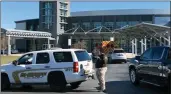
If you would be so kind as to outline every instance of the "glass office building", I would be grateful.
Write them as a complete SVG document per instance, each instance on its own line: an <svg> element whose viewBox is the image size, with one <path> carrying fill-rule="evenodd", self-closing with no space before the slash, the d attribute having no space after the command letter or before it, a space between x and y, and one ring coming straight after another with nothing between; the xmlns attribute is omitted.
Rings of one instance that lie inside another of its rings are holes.
<svg viewBox="0 0 171 94"><path fill-rule="evenodd" d="M51 2L45 1L41 1L40 4L39 11L40 9L39 20L39 30L41 31L50 32L56 40L53 44L57 44L61 47L66 48L68 47L68 37L63 36L62 35L60 39L58 35L65 33L69 30L69 32L73 32L74 30L75 29L71 30L69 29L81 27L84 30L78 29L77 32L82 32L92 30L91 32L97 32L97 36L100 30L101 29L97 27L103 26L107 28L108 29L102 29L101 32L110 32L114 30L115 29L121 28L128 25L131 26L135 25L139 23L143 22L161 25L165 25L170 26L170 18L171 14L170 13L170 9L166 10L162 9L131 9L111 10L105 10L89 11L71 12L70 14L70 7L68 2L63 2L49 1ZM103 40L110 40L109 36L103 36L100 38L96 38L96 36L92 35L91 37L81 36L72 37L72 43L77 43L80 39L84 39L84 41L86 41L87 45L87 49L90 53L95 44L100 42ZM119 46L123 48L128 52L130 52L131 48L131 46L130 41L122 40L122 44ZM98 29L93 29L96 28Z"/></svg>

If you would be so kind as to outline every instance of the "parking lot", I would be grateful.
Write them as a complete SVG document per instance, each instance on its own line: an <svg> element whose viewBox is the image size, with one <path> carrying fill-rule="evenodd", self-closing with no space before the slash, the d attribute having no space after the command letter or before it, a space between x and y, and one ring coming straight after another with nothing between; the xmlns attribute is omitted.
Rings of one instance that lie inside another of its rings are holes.
<svg viewBox="0 0 171 94"><path fill-rule="evenodd" d="M147 84L143 84L143 83L139 86L136 87L131 84L129 80L128 69L127 64L109 64L108 67L108 69L106 77L106 81L107 93L110 94L167 94L166 89L164 89ZM46 86L35 86L32 90L30 89L12 88L12 89L8 91L2 92L2 94L37 94L41 94L43 93L48 94L46 93L55 94L104 94L102 93L97 91L96 88L98 86L97 83L98 83L97 80L92 80L82 83L80 87L74 90L71 90L69 86L67 87L66 91L61 93L57 92L53 92Z"/></svg>

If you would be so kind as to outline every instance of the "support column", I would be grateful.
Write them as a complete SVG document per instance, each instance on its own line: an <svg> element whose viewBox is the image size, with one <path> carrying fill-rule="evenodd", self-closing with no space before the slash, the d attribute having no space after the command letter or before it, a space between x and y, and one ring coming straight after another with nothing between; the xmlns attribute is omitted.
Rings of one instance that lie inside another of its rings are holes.
<svg viewBox="0 0 171 94"><path fill-rule="evenodd" d="M166 43L166 39L164 39L164 46L168 45Z"/></svg>
<svg viewBox="0 0 171 94"><path fill-rule="evenodd" d="M168 46L171 47L171 40L170 37L171 39L170 35L171 37L169 30L168 33Z"/></svg>
<svg viewBox="0 0 171 94"><path fill-rule="evenodd" d="M147 40L145 36L144 41L144 51L148 50L147 49Z"/></svg>
<svg viewBox="0 0 171 94"><path fill-rule="evenodd" d="M31 40L33 41L32 47L33 46L32 50L35 51L36 49L35 39Z"/></svg>
<svg viewBox="0 0 171 94"><path fill-rule="evenodd" d="M160 41L160 46L162 46L162 38L160 37L159 43Z"/></svg>
<svg viewBox="0 0 171 94"><path fill-rule="evenodd" d="M150 38L150 49L152 46L152 38Z"/></svg>
<svg viewBox="0 0 171 94"><path fill-rule="evenodd" d="M134 54L134 40L131 41L132 45L132 54Z"/></svg>
<svg viewBox="0 0 171 94"><path fill-rule="evenodd" d="M143 39L141 39L140 43L141 41L141 55L144 51L142 50L144 50L144 46Z"/></svg>
<svg viewBox="0 0 171 94"><path fill-rule="evenodd" d="M11 53L11 46L10 42L11 38L12 37L8 36L8 55L12 54Z"/></svg>
<svg viewBox="0 0 171 94"><path fill-rule="evenodd" d="M48 49L52 48L50 46L50 39L48 37L48 44L47 42L48 48Z"/></svg>
<svg viewBox="0 0 171 94"><path fill-rule="evenodd" d="M137 39L135 37L135 53L137 56Z"/></svg>
<svg viewBox="0 0 171 94"><path fill-rule="evenodd" d="M71 41L72 43L72 37L69 37L68 42L68 48L71 48L71 43L72 45Z"/></svg>
<svg viewBox="0 0 171 94"><path fill-rule="evenodd" d="M168 40L168 46L170 47L171 46L171 42L170 35L169 33Z"/></svg>
<svg viewBox="0 0 171 94"><path fill-rule="evenodd" d="M114 41L114 37L110 37L110 41Z"/></svg>

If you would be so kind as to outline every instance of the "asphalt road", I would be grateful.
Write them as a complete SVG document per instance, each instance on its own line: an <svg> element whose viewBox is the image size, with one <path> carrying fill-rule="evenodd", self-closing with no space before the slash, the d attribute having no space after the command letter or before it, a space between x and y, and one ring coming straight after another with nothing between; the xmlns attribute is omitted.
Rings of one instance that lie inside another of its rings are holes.
<svg viewBox="0 0 171 94"><path fill-rule="evenodd" d="M110 94L167 94L166 90L161 88L157 87L147 84L145 84L143 83L136 87L131 84L129 80L128 70L127 66L129 66L126 64L109 64L108 66L108 70L106 76L106 83L107 93ZM61 93L57 92L53 92L46 86L37 86L32 89L33 90L29 89L13 88L11 90L3 92L0 93L3 94L44 94L42 93L47 94L47 93L50 94L105 94L97 91L95 87L99 86L96 84L98 83L97 80L90 80L83 83L82 83L80 87L74 90L71 90L69 85L66 90L66 91Z"/></svg>

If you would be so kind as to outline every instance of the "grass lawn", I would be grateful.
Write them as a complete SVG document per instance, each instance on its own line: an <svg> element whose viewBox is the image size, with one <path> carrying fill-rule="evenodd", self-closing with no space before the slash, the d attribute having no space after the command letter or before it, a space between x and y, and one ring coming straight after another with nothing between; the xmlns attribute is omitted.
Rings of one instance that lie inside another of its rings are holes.
<svg viewBox="0 0 171 94"><path fill-rule="evenodd" d="M0 56L1 63L2 64L0 65L5 64L17 59L19 56Z"/></svg>

